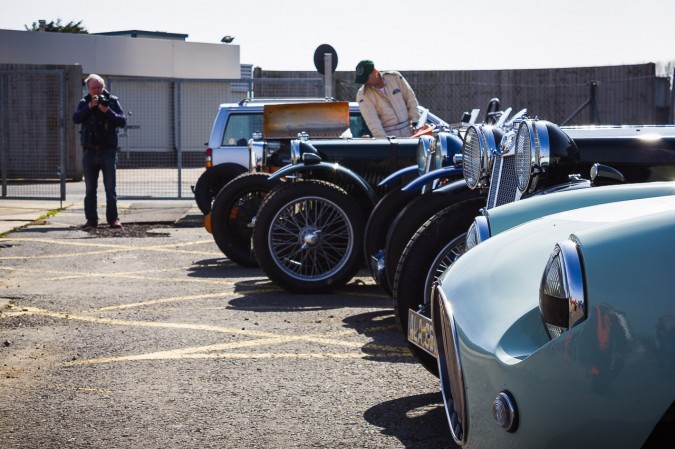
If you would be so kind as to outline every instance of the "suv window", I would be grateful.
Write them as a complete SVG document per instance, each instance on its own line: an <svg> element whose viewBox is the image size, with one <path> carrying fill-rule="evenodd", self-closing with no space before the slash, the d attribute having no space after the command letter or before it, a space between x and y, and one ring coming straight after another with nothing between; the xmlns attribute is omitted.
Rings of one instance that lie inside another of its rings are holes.
<svg viewBox="0 0 675 449"><path fill-rule="evenodd" d="M349 125L351 133L353 137L361 137L365 135L371 135L370 131L360 113L351 113L350 118Z"/></svg>
<svg viewBox="0 0 675 449"><path fill-rule="evenodd" d="M222 141L222 146L246 146L248 141L256 131L262 132L263 128L263 113L230 113L228 119ZM370 135L370 131L359 112L350 113L349 125L351 133L353 137L360 137L366 135Z"/></svg>
<svg viewBox="0 0 675 449"><path fill-rule="evenodd" d="M263 113L231 113L228 118L225 131L223 137L222 146L246 146L248 141L252 136L254 132L262 132L263 128Z"/></svg>

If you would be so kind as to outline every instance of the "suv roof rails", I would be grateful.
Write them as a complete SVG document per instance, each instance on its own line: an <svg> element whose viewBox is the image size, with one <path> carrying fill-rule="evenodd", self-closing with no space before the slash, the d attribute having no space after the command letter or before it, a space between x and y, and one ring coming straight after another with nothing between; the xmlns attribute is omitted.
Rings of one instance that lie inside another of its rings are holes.
<svg viewBox="0 0 675 449"><path fill-rule="evenodd" d="M305 102L321 102L338 101L333 97L309 97L305 98L249 98L241 100L238 104L241 106L248 104L261 103L282 103Z"/></svg>

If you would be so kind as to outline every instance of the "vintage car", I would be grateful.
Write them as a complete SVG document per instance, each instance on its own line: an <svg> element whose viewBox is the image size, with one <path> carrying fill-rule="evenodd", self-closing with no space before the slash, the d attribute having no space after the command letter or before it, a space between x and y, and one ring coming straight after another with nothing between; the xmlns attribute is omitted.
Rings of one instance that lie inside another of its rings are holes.
<svg viewBox="0 0 675 449"><path fill-rule="evenodd" d="M461 179L454 182L444 173L449 167L443 166L435 170L429 170L401 189L393 190L378 202L369 217L364 238L365 258L378 285L389 295L393 295L392 285L397 264L406 244L412 237L417 229L430 217L452 203L472 199L478 199L479 208L485 203L485 193L479 190L469 190ZM500 101L494 97L488 104L484 123L475 125L475 119L481 112L476 109L472 110L472 118L461 131L462 138L476 126L489 126L492 132L488 137L499 142L505 130L512 129L514 123L523 118L526 112L525 108L511 116L512 108L500 109ZM445 148L450 147L444 134L440 133L434 136L430 136L429 151L439 158L448 157ZM463 154L454 155L455 161L462 161Z"/></svg>
<svg viewBox="0 0 675 449"><path fill-rule="evenodd" d="M366 222L378 201L390 191L399 190L407 181L443 166L443 180L462 179L461 160L456 158L462 147L461 130L467 127L479 112L475 109L473 114L464 113L461 122L452 125L431 127L418 137L377 139L349 139L293 140L291 147L291 163L269 176L269 182L285 182L271 191L262 202L255 216L252 238L253 252L256 260L267 276L278 285L289 291L300 293L326 292L340 287L350 280L363 265L363 246Z"/></svg>
<svg viewBox="0 0 675 449"><path fill-rule="evenodd" d="M300 161L299 156L293 161L291 157L291 146L295 145L295 151L301 154L308 148L320 155L325 163L338 163L343 167L362 173L369 182L377 182L396 169L414 165L419 139L375 139L358 137L369 133L355 103L329 101L319 102L257 103L257 109L250 111L248 117L258 117L259 132L249 139L247 154L248 171L229 180L216 194L210 213L205 217L205 224L219 248L229 259L241 265L254 267L259 265L251 246L252 221L264 197L274 188L280 184L280 179L269 175L290 163ZM420 108L425 131L449 128L448 124L424 108ZM364 158L364 151L371 151L372 155ZM299 145L300 140L307 144Z"/></svg>
<svg viewBox="0 0 675 449"><path fill-rule="evenodd" d="M621 201L574 209L528 221L491 237L461 256L438 279L432 290L431 307L437 346L441 388L451 435L458 445L468 448L660 448L671 447L675 437L675 306L675 280L670 263L675 242L675 195ZM570 203L586 191L568 192Z"/></svg>
<svg viewBox="0 0 675 449"><path fill-rule="evenodd" d="M465 234L474 218L467 219L467 214L480 215L480 209L488 215L506 205L525 198L529 201L540 199L531 209L535 215L537 210L546 211L546 203L551 202L549 211L557 207L556 198L558 193L620 182L623 176L611 167L591 163L594 157L606 159L629 174L629 182L640 182L675 179L672 172L675 167L675 127L652 127L636 126L563 129L547 121L526 119L519 124L516 132L507 132L492 160L481 151L476 152L477 156L464 156L465 179L469 187L487 190L487 202L481 205L479 198L449 202L447 207L426 221L407 243L398 263L394 280L394 307L401 331L410 344L410 348L424 366L434 374L438 373L433 355L423 347L433 346L433 339L419 336L427 333L418 331L425 326L424 321L417 321L417 316L429 317L430 288L435 279L465 251ZM609 202L622 200L622 195L634 195L628 190L616 190L613 194L599 192L591 201ZM581 170L587 170L591 179L587 180L578 175ZM523 214L522 221L526 220L528 214Z"/></svg>

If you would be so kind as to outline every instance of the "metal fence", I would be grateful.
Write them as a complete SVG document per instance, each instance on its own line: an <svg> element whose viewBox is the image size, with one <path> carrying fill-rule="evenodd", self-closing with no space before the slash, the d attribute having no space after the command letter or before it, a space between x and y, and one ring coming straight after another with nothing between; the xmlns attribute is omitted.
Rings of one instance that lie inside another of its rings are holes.
<svg viewBox="0 0 675 449"><path fill-rule="evenodd" d="M235 103L247 98L272 94L277 97L317 96L316 79L278 81L261 79L197 80L126 78L110 78L106 81L110 91L119 98L127 116L127 125L120 135L119 172L118 197L123 198L152 197L157 198L193 198L192 188L204 169L204 154L216 113L221 103Z"/></svg>
<svg viewBox="0 0 675 449"><path fill-rule="evenodd" d="M204 152L218 107L221 103L235 103L247 98L323 97L325 80L314 72L278 72L257 70L254 78L210 80L106 77L108 89L119 97L128 119L127 128L121 130L117 195L121 198L193 198L192 188L203 171ZM492 97L500 98L503 107L527 108L529 114L561 124L660 124L672 119L673 94L668 78L657 78L653 63L630 66L524 70L478 71L428 71L402 72L413 87L420 103L450 123L458 121L462 112L477 108L484 109ZM72 123L71 116L83 93L81 66L66 66L62 71L51 67L8 66L0 67L0 154L1 198L34 198L65 199L65 181L81 182L81 149L76 135L79 128ZM353 81L353 71L332 73L332 93L337 99L353 101L358 87Z"/></svg>
<svg viewBox="0 0 675 449"><path fill-rule="evenodd" d="M237 79L203 80L118 77L105 77L108 90L119 98L128 120L126 128L120 130L117 192L120 199L148 198L167 199L193 198L192 188L204 169L204 153L216 113L221 103L235 103L247 98L267 96L284 97L320 97L323 87L317 78L294 80ZM81 160L82 150L76 137L80 127L72 123L72 115L78 102L86 92L82 84L81 68L53 69L8 67L2 66L0 73L0 198L47 199L65 200L65 183L82 181Z"/></svg>
<svg viewBox="0 0 675 449"><path fill-rule="evenodd" d="M0 72L0 162L1 198L65 199L66 133L64 125L65 121L65 103L66 93L64 70L14 70Z"/></svg>

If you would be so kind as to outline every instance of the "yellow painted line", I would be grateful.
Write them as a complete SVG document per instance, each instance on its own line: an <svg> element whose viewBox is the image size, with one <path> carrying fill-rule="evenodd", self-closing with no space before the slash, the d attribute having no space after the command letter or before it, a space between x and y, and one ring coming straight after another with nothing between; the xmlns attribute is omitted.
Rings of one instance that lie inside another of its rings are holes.
<svg viewBox="0 0 675 449"><path fill-rule="evenodd" d="M68 320L80 321L100 324L124 326L139 327L194 330L234 334L239 334L253 337L282 339L291 338L297 340L303 340L345 346L361 346L361 343L347 342L340 340L336 340L315 335L297 335L289 337L269 332L247 330L243 330L239 328L231 328L219 326L182 323L169 323L127 320L79 315L77 315L67 312L59 312L49 311L31 307L24 307L17 311L12 310L3 312L2 317L31 315L44 316ZM345 335L352 334L352 331L342 331L334 335Z"/></svg>
<svg viewBox="0 0 675 449"><path fill-rule="evenodd" d="M375 354L310 354L306 355L277 353L268 355L239 353L229 354L208 354L214 351L285 344L291 342L300 341L339 346L355 349L366 348L370 350L386 351L397 356L407 353L407 349L387 346L369 344L365 345L361 342L340 340L334 338L343 335L353 335L354 331L348 330L332 333L329 338L322 334L294 335L283 335L267 332L246 330L218 326L177 323L162 323L105 318L76 315L65 312L54 312L26 306L19 311L6 311L1 317L24 315L36 315L101 324L140 327L199 330L222 333L236 334L259 338L252 340L223 343L198 347L184 348L145 354L119 357L65 362L66 365L76 365L122 361L147 360L160 360L184 358L251 358L294 357L305 358L309 357L336 358L373 357Z"/></svg>
<svg viewBox="0 0 675 449"><path fill-rule="evenodd" d="M90 248L105 248L97 251L90 251L74 253L62 253L50 255L20 256L6 256L0 257L0 260L47 259L53 259L69 257L80 257L84 256L106 254L118 252L131 252L139 251L162 252L201 255L207 255L220 254L215 251L205 252L207 251L183 250L177 248L182 247L206 244L213 244L213 240L208 240L161 245L143 246L120 245L69 241L45 239L18 239L8 238L3 240L21 242L34 242L55 245Z"/></svg>
<svg viewBox="0 0 675 449"><path fill-rule="evenodd" d="M398 353L380 353L376 354L360 353L250 353L246 354L242 353L208 354L189 354L178 357L173 357L169 359L275 359L357 359L388 358L405 356L412 358L412 354L408 352L404 354ZM64 365L68 366L119 362L138 361L159 360L157 359L144 358L141 356L132 356L128 357L106 358L77 361L65 362Z"/></svg>

